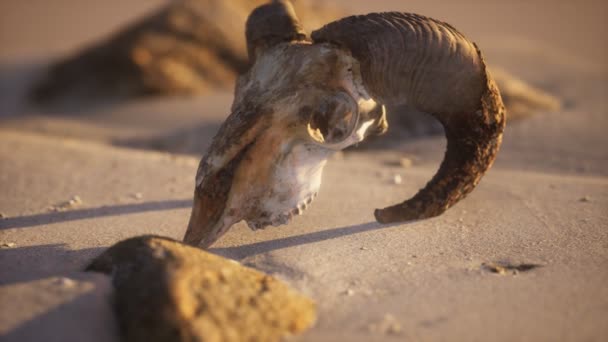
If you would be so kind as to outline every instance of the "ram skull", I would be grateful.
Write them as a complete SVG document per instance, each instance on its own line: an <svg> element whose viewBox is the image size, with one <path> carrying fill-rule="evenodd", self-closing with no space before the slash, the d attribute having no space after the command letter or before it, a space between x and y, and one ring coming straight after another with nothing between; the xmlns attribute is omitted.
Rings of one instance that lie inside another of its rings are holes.
<svg viewBox="0 0 608 342"><path fill-rule="evenodd" d="M414 220L437 216L471 192L493 161L500 145L505 122L505 112L499 92L487 69L478 47L448 24L415 14L391 12L348 17L329 24L312 33L312 40L304 33L289 1L274 1L254 9L246 24L246 35L251 67L237 82L232 112L221 127L198 168L192 213L184 241L205 248L211 245L235 223L244 219L252 229L287 223L290 218L303 212L319 191L324 164L331 154L361 141L370 135L382 134L387 128L384 105L403 105L434 115L444 126L448 143L444 160L433 179L412 198L404 202L375 212L376 219L382 223Z"/></svg>

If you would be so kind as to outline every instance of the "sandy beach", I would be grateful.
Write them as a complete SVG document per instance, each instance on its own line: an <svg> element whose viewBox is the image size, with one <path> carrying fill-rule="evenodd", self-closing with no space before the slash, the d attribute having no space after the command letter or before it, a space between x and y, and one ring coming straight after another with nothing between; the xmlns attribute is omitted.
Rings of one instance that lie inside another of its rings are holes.
<svg viewBox="0 0 608 342"><path fill-rule="evenodd" d="M608 5L600 1L565 2L541 1L508 3L467 1L380 1L336 1L352 13L392 10L416 12L451 23L479 45L489 64L503 69L562 100L562 108L508 124L497 161L472 194L439 217L403 224L381 225L374 220L373 211L412 196L435 173L445 148L445 139L439 135L390 142L391 149L374 146L349 149L329 160L319 196L308 210L287 225L253 232L241 221L209 250L275 276L312 298L318 305L317 325L293 341L604 341L608 339L608 136L608 44L604 36L608 29ZM163 1L62 1L0 4L0 229L0 333L3 341L118 341L118 331L110 308L111 284L106 276L81 272L85 265L111 245L128 237L151 233L181 239L188 225L195 174L200 159L229 110L233 93L224 91L192 97L150 98L115 104L89 106L78 104L59 109L43 109L26 103L25 93L45 65L100 38L160 5ZM412 163L403 167L403 157Z"/></svg>

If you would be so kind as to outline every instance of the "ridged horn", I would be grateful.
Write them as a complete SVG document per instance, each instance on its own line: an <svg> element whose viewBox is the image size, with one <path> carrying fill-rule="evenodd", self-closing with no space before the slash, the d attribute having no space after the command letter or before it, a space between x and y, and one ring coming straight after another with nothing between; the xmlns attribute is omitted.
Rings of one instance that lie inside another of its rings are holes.
<svg viewBox="0 0 608 342"><path fill-rule="evenodd" d="M311 34L315 43L332 43L348 50L360 62L363 81L368 91L380 102L390 105L406 105L433 115L444 125L447 142L447 150L440 168L430 182L412 198L402 203L375 211L375 218L382 223L405 221L428 218L439 215L470 193L478 183L483 174L491 167L501 143L505 122L505 111L499 91L487 70L482 56L477 46L448 24L415 14L388 12L349 17L329 24Z"/></svg>
<svg viewBox="0 0 608 342"><path fill-rule="evenodd" d="M246 39L249 58L252 64L257 54L266 49L282 42L299 41L306 40L307 36L300 23L290 2L283 0L276 0L266 4L262 5L254 9L247 19L246 26Z"/></svg>

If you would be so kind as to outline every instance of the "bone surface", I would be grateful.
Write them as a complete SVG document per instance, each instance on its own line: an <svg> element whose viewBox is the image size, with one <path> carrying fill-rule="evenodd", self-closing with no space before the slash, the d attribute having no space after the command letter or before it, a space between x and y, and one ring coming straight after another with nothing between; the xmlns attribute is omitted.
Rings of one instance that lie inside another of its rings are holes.
<svg viewBox="0 0 608 342"><path fill-rule="evenodd" d="M208 153L201 162L196 179L196 191L192 215L185 241L192 244L208 247L238 221L245 220L251 229L260 229L270 225L276 226L287 223L292 217L304 213L320 189L323 169L328 158L335 152L362 141L366 136L383 124L384 109L369 96L363 85L357 63L347 52L327 44L310 44L306 42L289 42L279 44L258 55L250 71L239 79L232 112L216 136ZM215 193L223 193L218 200Z"/></svg>
<svg viewBox="0 0 608 342"><path fill-rule="evenodd" d="M246 28L247 45L252 66L237 82L232 113L220 130L198 170L194 205L190 222L184 241L207 248L235 223L244 219L254 229L287 222L293 213L299 214L304 208L299 205L319 189L323 165L330 151L339 150L361 141L368 135L383 133L387 128L383 104L408 106L433 115L443 124L448 142L445 158L435 176L411 199L375 212L376 221L386 223L429 218L439 215L469 194L492 164L500 147L506 116L500 93L477 46L449 24L416 14L391 12L348 17L331 23L312 33L313 45L306 36L289 1L277 1L256 8L248 18Z"/></svg>

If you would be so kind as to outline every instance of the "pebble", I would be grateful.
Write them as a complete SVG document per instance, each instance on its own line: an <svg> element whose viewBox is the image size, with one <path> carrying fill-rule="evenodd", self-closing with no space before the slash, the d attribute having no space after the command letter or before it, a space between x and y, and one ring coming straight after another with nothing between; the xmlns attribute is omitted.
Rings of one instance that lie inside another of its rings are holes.
<svg viewBox="0 0 608 342"><path fill-rule="evenodd" d="M77 195L75 195L67 201L56 205L50 206L48 209L51 211L59 212L60 211L64 211L78 206L82 204L83 202L81 198Z"/></svg>
<svg viewBox="0 0 608 342"><path fill-rule="evenodd" d="M399 174L395 174L397 175L394 175L393 179L393 183L397 185L398 185L402 184L402 178Z"/></svg>
<svg viewBox="0 0 608 342"><path fill-rule="evenodd" d="M488 267L490 271L501 275L505 275L507 272L506 268L503 267L499 265L489 265L486 267Z"/></svg>
<svg viewBox="0 0 608 342"><path fill-rule="evenodd" d="M369 327L370 331L388 334L396 335L401 334L402 328L400 324L392 314L386 314L383 319L383 320L378 323L370 324Z"/></svg>
<svg viewBox="0 0 608 342"><path fill-rule="evenodd" d="M0 244L0 248L12 248L16 247L16 243L12 242L7 242L9 243L2 243Z"/></svg>
<svg viewBox="0 0 608 342"><path fill-rule="evenodd" d="M137 192L137 193L132 194L132 197L135 199L139 200L143 198L143 194L141 192Z"/></svg>
<svg viewBox="0 0 608 342"><path fill-rule="evenodd" d="M412 159L403 157L405 158L401 158L399 164L404 168L409 168L413 166L413 162Z"/></svg>
<svg viewBox="0 0 608 342"><path fill-rule="evenodd" d="M65 277L60 277L55 280L55 284L65 288L71 288L75 286L76 284L77 283L73 280Z"/></svg>
<svg viewBox="0 0 608 342"><path fill-rule="evenodd" d="M581 198L578 200L581 202L591 202L591 200L592 200L590 196L585 196Z"/></svg>
<svg viewBox="0 0 608 342"><path fill-rule="evenodd" d="M346 289L348 290L344 291L344 294L347 296L353 296L355 293L355 291L351 289Z"/></svg>
<svg viewBox="0 0 608 342"><path fill-rule="evenodd" d="M5 214L0 212L0 219L2 219L6 218L6 215Z"/></svg>

